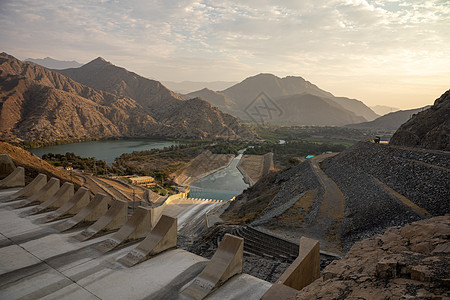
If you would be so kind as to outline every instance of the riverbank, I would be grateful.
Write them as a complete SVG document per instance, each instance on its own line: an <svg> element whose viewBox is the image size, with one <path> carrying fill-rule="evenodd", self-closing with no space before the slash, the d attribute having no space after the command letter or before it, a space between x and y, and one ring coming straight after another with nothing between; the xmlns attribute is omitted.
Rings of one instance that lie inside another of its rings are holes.
<svg viewBox="0 0 450 300"><path fill-rule="evenodd" d="M222 170L230 165L234 158L234 154L213 154L211 151L207 150L201 153L196 157L186 164L182 169L178 170L171 174L173 181L181 187L186 190L192 183L218 171Z"/></svg>
<svg viewBox="0 0 450 300"><path fill-rule="evenodd" d="M237 166L237 168L243 176L245 182L252 186L262 177L267 174L274 169L273 158L273 153L271 152L264 155L243 155Z"/></svg>

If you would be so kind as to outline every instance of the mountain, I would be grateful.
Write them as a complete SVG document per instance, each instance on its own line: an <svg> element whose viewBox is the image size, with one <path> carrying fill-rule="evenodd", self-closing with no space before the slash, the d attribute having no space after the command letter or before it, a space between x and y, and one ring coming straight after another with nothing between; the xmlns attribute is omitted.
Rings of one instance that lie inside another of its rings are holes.
<svg viewBox="0 0 450 300"><path fill-rule="evenodd" d="M214 91L223 90L231 86L236 84L237 82L218 81L208 82L186 81L181 82L165 81L161 81L165 86L174 91L179 93L186 94L199 90L206 88Z"/></svg>
<svg viewBox="0 0 450 300"><path fill-rule="evenodd" d="M207 88L186 94L182 95L183 98L188 99L194 98L198 97L203 99L207 99L208 102L224 111L231 111L233 115L239 112L239 106L232 100L223 93L214 91Z"/></svg>
<svg viewBox="0 0 450 300"><path fill-rule="evenodd" d="M425 107L408 110L402 110L386 114L374 120L373 121L347 125L347 127L358 128L383 129L386 130L396 130L404 123L411 118L411 116L430 107L429 105Z"/></svg>
<svg viewBox="0 0 450 300"><path fill-rule="evenodd" d="M131 98L147 109L150 116L160 123L175 129L179 134L175 137L195 137L199 138L224 137L253 138L253 133L237 119L224 113L209 103L198 98L186 100L179 95L171 91L159 82L145 78L118 66L112 64L100 57L79 68L75 68L56 71L90 87L108 92L118 96Z"/></svg>
<svg viewBox="0 0 450 300"><path fill-rule="evenodd" d="M386 115L386 114L400 110L400 109L393 107L385 106L381 105L378 105L374 106L369 107L377 114L381 116Z"/></svg>
<svg viewBox="0 0 450 300"><path fill-rule="evenodd" d="M186 94L187 97L195 95L200 97L219 107L226 112L246 121L251 120L247 113L249 108L254 107L256 102L255 99L263 93L269 97L282 113L279 118L273 118L268 122L282 122L286 120L283 116L283 112L290 114L289 121L291 123L305 124L305 117L295 118L291 111L306 111L311 112L322 120L328 117L324 112L329 110L329 106L333 106L337 109L333 112L337 114L345 112L342 116L336 115L331 117L330 120L336 120L333 124L327 121L326 124L332 125L340 125L357 122L372 120L379 116L359 100L342 97L335 97L330 93L305 80L301 77L289 76L284 78L280 78L271 74L259 74L255 76L247 78L241 82L231 87L219 92L215 92L210 90L203 90ZM307 103L308 109L302 108L307 98L311 101L321 98L322 100L315 105L311 103ZM303 99L300 101L285 100L289 96ZM316 124L320 124L324 125L322 121L316 121L308 125ZM318 111L312 112L309 108L315 107ZM328 103L327 107L322 107L323 103ZM288 106L283 106L283 104L289 104ZM353 113L355 117L350 117ZM305 97L301 95L310 95ZM319 111L323 108L323 112Z"/></svg>
<svg viewBox="0 0 450 300"><path fill-rule="evenodd" d="M390 144L411 147L417 147L429 149L443 150L450 151L450 90L448 90L439 98L435 100L434 105L428 109L414 115L395 132L390 141Z"/></svg>
<svg viewBox="0 0 450 300"><path fill-rule="evenodd" d="M335 102L329 99L309 94L302 94L298 95L294 95L279 97L276 102L282 111L281 115L272 120L285 123L293 123L301 125L311 125L330 126L334 125L341 126L351 123L358 122L365 119L344 108Z"/></svg>
<svg viewBox="0 0 450 300"><path fill-rule="evenodd" d="M193 138L197 139L212 138L253 138L253 133L235 118L222 112L205 101L194 99L186 101L170 97L172 93L158 84L162 91L153 98L148 97L149 102L155 102L166 97L168 105L163 117L157 120L151 116L157 114L148 107L125 95L117 95L81 84L67 77L33 63L25 63L5 53L0 53L0 131L2 139L36 141L42 143L54 142L62 140L74 140L128 136L143 137ZM161 109L165 104L156 105ZM171 113L171 107L176 107Z"/></svg>
<svg viewBox="0 0 450 300"><path fill-rule="evenodd" d="M245 107L262 92L273 98L297 94L307 93L318 96L325 97L334 97L331 93L322 90L315 85L305 80L301 77L287 76L289 77L280 78L274 75L261 73L255 76L249 77L237 84L229 88L222 91L222 93L234 100L240 107Z"/></svg>
<svg viewBox="0 0 450 300"><path fill-rule="evenodd" d="M47 57L43 59L37 59L29 58L24 61L29 61L37 64L50 69L59 69L76 68L82 66L82 64L75 61L66 61L56 60L52 58L48 57Z"/></svg>

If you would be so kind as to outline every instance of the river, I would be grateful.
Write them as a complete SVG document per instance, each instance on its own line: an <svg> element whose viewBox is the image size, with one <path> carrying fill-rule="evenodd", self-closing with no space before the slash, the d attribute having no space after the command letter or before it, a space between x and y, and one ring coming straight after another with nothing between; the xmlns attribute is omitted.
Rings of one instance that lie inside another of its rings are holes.
<svg viewBox="0 0 450 300"><path fill-rule="evenodd" d="M105 160L110 165L114 162L115 158L124 153L130 153L134 151L140 151L154 149L159 149L180 143L181 142L163 140L147 139L121 139L119 140L115 140L93 141L67 144L43 147L39 148L28 149L30 152L35 154L40 157L44 154L50 153L59 154L64 154L68 152L72 152L81 157L94 157L98 160Z"/></svg>
<svg viewBox="0 0 450 300"><path fill-rule="evenodd" d="M242 175L237 168L237 165L242 157L242 153L246 150L244 149L239 151L239 155L235 157L228 167L218 171L195 182L190 187L189 197L193 198L197 198L221 200L229 200L233 197L243 193L241 192L250 186L246 183L245 183Z"/></svg>

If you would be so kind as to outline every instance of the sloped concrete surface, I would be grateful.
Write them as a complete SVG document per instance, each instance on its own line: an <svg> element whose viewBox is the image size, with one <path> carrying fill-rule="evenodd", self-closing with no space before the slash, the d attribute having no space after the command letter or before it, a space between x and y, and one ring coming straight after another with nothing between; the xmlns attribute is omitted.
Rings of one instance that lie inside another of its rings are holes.
<svg viewBox="0 0 450 300"><path fill-rule="evenodd" d="M73 237L82 232L86 227L77 228L62 233L54 229L55 225L62 224L64 220L48 223L39 223L38 219L53 213L47 212L42 214L20 217L29 208L11 209L7 203L0 203L0 299L177 299L179 289L192 281L203 271L208 262L206 259L181 249L168 250L132 267L123 266L118 260L136 247L136 242L120 249L104 254L94 248L114 234L110 234L80 242ZM206 299L258 299L272 284L246 274L233 276ZM17 192L17 189L0 191L0 197Z"/></svg>

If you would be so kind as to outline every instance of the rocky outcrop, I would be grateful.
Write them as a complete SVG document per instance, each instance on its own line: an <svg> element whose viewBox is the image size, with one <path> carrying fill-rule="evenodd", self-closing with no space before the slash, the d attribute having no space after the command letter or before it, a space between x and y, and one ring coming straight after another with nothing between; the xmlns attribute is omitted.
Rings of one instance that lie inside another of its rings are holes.
<svg viewBox="0 0 450 300"><path fill-rule="evenodd" d="M449 265L450 243L448 238L450 234L450 215L446 215L416 222L403 227L391 227L382 235L378 235L355 244L343 259L334 261L322 271L322 277L300 291L297 295L297 300L334 299L448 299L450 295L449 289L450 263Z"/></svg>
<svg viewBox="0 0 450 300"><path fill-rule="evenodd" d="M433 106L426 110L415 115L398 129L390 140L390 144L395 145L411 147L417 147L429 149L443 150L450 151L450 90L448 90L439 98L435 102Z"/></svg>
<svg viewBox="0 0 450 300"><path fill-rule="evenodd" d="M210 139L218 138L231 139L254 139L253 133L237 119L214 108L209 103L197 99L185 101L177 98L159 83L142 89L133 89L123 83L121 90L114 81L109 82L113 87L110 92L89 87L60 74L32 63L24 63L5 53L0 53L0 132L3 140L22 140L46 143L64 140L69 141L127 136L132 137L156 137ZM89 78L89 70L108 63L98 59L91 64L85 74ZM104 82L103 88L107 88L108 82ZM120 73L127 72L124 68ZM155 91L152 95L153 87Z"/></svg>

